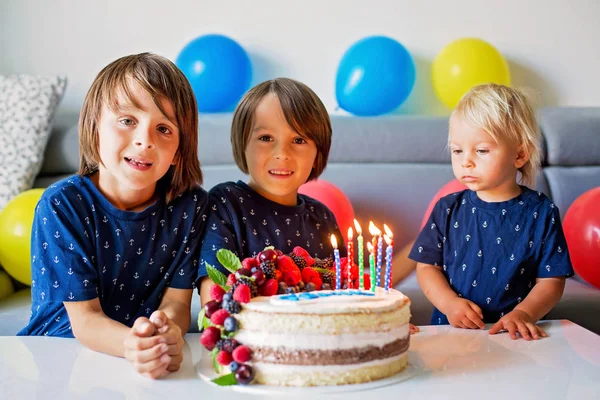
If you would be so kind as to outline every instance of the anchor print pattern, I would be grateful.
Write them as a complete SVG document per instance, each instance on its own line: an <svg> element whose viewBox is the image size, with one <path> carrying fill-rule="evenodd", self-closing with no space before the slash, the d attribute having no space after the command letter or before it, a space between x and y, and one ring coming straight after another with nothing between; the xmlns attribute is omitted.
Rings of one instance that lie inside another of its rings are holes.
<svg viewBox="0 0 600 400"><path fill-rule="evenodd" d="M537 277L569 276L573 273L563 232L559 228L560 217L556 206L543 194L525 188L519 197L500 203L487 203L477 197L476 193L468 190L441 198L434 208L427 222L415 241L409 257L426 264L443 266L442 271L454 291L477 304L489 312L490 319L498 318L501 312L505 314L526 297ZM447 323L447 318L435 310L431 323ZM444 246L439 246L441 240Z"/></svg>
<svg viewBox="0 0 600 400"><path fill-rule="evenodd" d="M196 278L200 243L208 208L208 196L202 189L196 189L176 198L166 207L162 200L131 218L119 219L114 215L120 215L99 193L88 178L72 177L73 185L62 180L53 191L47 190L35 211L32 244L32 262L40 266L33 271L32 284L33 301L30 322L23 332L42 332L51 335L72 336L69 319L64 308L54 311L52 316L46 315L42 303L50 301L60 302L99 299L107 316L130 326L140 316L157 309L162 293L168 286L191 289ZM168 266L160 274L155 264ZM139 296L145 299L141 305L133 299Z"/></svg>
<svg viewBox="0 0 600 400"><path fill-rule="evenodd" d="M219 268L220 264L216 258L216 252L222 248L228 249L244 258L259 252L267 246L273 246L285 252L291 252L295 246L301 246L322 259L333 254L329 235L335 232L338 236L338 243L344 243L332 213L321 204L299 194L300 204L296 206L284 206L263 198L243 182L219 184L210 191L211 201L210 207L213 212L208 215L207 225L209 226L202 247L200 258L209 264ZM206 275L205 265L199 265L199 276ZM342 246L341 251L346 251Z"/></svg>

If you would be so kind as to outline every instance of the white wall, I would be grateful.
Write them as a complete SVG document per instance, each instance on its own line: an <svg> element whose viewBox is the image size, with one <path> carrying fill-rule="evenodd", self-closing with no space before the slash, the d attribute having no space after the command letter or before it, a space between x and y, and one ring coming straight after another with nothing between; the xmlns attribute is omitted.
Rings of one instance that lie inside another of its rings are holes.
<svg viewBox="0 0 600 400"><path fill-rule="evenodd" d="M208 33L222 33L238 41L250 55L254 70L253 84L274 76L286 76L301 80L313 88L332 112L336 110L335 79L338 64L345 50L356 41L366 36L382 34L392 37L406 46L416 61L418 78L414 92L398 112L414 114L442 114L447 112L433 94L429 77L432 59L446 44L460 37L479 37L493 44L508 59L514 85L531 87L539 92L539 105L582 106L600 106L600 0L509 0L503 1L469 0L438 1L372 0L361 1L321 0L290 1L280 0L174 0L170 1L126 0L0 0L0 73L66 74L69 79L69 86L62 105L62 111L77 111L84 96L96 73L107 63L123 55L143 51L152 51L174 59L185 44L197 36Z"/></svg>

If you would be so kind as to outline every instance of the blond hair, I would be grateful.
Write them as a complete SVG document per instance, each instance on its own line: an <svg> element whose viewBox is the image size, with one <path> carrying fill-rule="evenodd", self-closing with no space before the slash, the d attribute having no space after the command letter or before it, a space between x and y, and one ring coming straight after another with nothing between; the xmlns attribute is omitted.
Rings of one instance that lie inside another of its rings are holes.
<svg viewBox="0 0 600 400"><path fill-rule="evenodd" d="M307 85L289 78L279 78L263 82L250 89L240 101L234 112L231 130L231 140L234 159L241 171L248 174L248 167L245 152L253 127L255 110L263 98L270 93L275 94L278 98L287 122L298 134L315 142L317 150L317 154L313 168L307 180L308 181L316 179L326 167L331 144L332 130L329 115L325 107L319 98Z"/></svg>
<svg viewBox="0 0 600 400"><path fill-rule="evenodd" d="M540 140L541 136L535 116L535 112L526 94L520 90L502 85L492 83L475 86L462 97L452 115L457 114L474 126L485 131L497 142L504 141L515 146L521 146L527 157L527 162L518 170L521 174L521 181L530 185L534 185L536 175L541 165L542 159Z"/></svg>
<svg viewBox="0 0 600 400"><path fill-rule="evenodd" d="M137 84L150 95L161 112L166 115L161 101L165 99L172 103L179 132L179 144L175 160L176 164L158 181L157 186L165 189L167 203L191 188L202 185L203 178L197 153L198 139L198 119L197 104L192 88L183 73L169 59L150 53L141 53L120 58L103 68L93 82L84 100L80 115L79 126L80 165L78 175L88 175L96 172L101 161L99 153L99 126L102 110L104 106L112 110L118 109L118 94L123 93L134 106L140 108L132 93L132 85Z"/></svg>

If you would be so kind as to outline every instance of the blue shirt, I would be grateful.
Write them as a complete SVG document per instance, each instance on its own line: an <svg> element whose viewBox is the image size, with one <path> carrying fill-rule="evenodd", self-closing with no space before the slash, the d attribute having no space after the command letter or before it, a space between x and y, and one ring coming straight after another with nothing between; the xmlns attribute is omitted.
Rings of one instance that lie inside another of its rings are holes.
<svg viewBox="0 0 600 400"><path fill-rule="evenodd" d="M311 256L322 258L333 256L333 249L330 240L330 235L335 233L341 257L345 256L344 242L334 215L325 205L310 197L301 194L297 195L297 206L285 206L267 199L256 192L243 181L220 183L209 191L211 208L207 223L206 233L201 250L198 278L207 276L205 262L218 268L224 273L229 274L216 259L216 252L222 248L229 249L241 258L254 257L267 246L273 246L286 254L292 251L294 247L300 246L307 250Z"/></svg>
<svg viewBox="0 0 600 400"><path fill-rule="evenodd" d="M444 197L438 201L409 254L409 258L421 263L440 266L451 287L458 295L475 303L482 309L485 323L495 322L511 310L527 296L536 282L536 278L565 277L573 276L573 272L564 235L562 229L558 208L543 194L522 186L522 194L505 202L489 203L479 199L474 191L467 190ZM447 317L434 308L431 324L448 324Z"/></svg>
<svg viewBox="0 0 600 400"><path fill-rule="evenodd" d="M103 312L109 317L130 327L137 317L149 315L158 308L166 287L192 289L198 267L197 256L202 237L208 204L208 194L200 188L189 191L176 198L167 206L163 195L152 205L140 212L131 212L117 209L100 193L89 177L73 176L49 187L43 194L35 210L31 241L32 291L32 306L29 324L18 335L43 335L73 337L70 322L63 302L84 301L99 298Z"/></svg>

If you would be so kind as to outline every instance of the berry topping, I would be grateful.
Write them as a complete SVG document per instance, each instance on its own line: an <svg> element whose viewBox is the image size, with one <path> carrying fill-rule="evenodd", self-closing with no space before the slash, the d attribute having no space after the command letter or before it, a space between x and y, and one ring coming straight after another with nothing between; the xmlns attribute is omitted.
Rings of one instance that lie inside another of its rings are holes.
<svg viewBox="0 0 600 400"><path fill-rule="evenodd" d="M229 316L224 320L224 324L223 325L226 331L230 332L234 332L238 330L239 325L237 319L231 316Z"/></svg>
<svg viewBox="0 0 600 400"><path fill-rule="evenodd" d="M244 345L241 345L236 347L233 351L232 355L234 360L239 363L242 364L250 360L250 351L248 347Z"/></svg>
<svg viewBox="0 0 600 400"><path fill-rule="evenodd" d="M223 296L225 292L219 285L215 284L213 284L210 288L210 296L212 300L218 301L222 301Z"/></svg>
<svg viewBox="0 0 600 400"><path fill-rule="evenodd" d="M216 360L220 365L227 366L232 362L232 358L231 354L223 350L217 354L216 359Z"/></svg>
<svg viewBox="0 0 600 400"><path fill-rule="evenodd" d="M249 286L245 284L242 284L236 288L233 295L234 299L235 300L241 303L247 303L250 301L251 297L251 291Z"/></svg>
<svg viewBox="0 0 600 400"><path fill-rule="evenodd" d="M268 279L264 284L264 285L259 288L259 291L260 295L265 296L271 296L277 294L278 290L278 282L274 279Z"/></svg>
<svg viewBox="0 0 600 400"><path fill-rule="evenodd" d="M200 342L207 350L212 351L220 337L221 333L219 329L211 326L206 328L200 337Z"/></svg>
<svg viewBox="0 0 600 400"><path fill-rule="evenodd" d="M223 324L225 320L229 315L229 314L226 310L222 309L219 310L213 313L210 319L212 323L219 326L223 326Z"/></svg>
<svg viewBox="0 0 600 400"><path fill-rule="evenodd" d="M235 377L238 383L244 385L250 384L254 377L254 372L252 368L250 366L246 365L241 365L239 367L235 373Z"/></svg>
<svg viewBox="0 0 600 400"><path fill-rule="evenodd" d="M220 309L221 309L221 304L214 300L212 300L208 302L204 305L205 315L207 318L211 318L214 313Z"/></svg>

